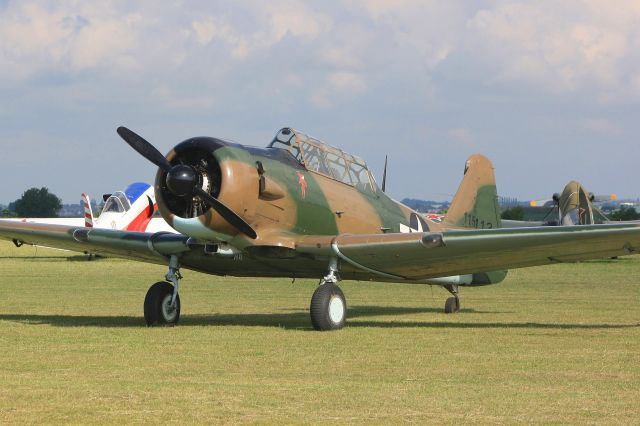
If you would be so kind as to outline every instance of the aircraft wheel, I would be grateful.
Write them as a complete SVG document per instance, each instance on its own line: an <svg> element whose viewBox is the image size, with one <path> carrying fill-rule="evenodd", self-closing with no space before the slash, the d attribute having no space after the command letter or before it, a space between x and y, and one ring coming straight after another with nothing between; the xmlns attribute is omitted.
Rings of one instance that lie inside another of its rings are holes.
<svg viewBox="0 0 640 426"><path fill-rule="evenodd" d="M445 310L444 310L446 314L455 313L459 311L460 309L460 303L458 298L454 297L449 297L446 301L445 306Z"/></svg>
<svg viewBox="0 0 640 426"><path fill-rule="evenodd" d="M150 287L146 295L144 303L144 313L145 321L148 326L153 326L157 325L164 326L169 326L177 324L180 316L180 299L178 294L176 298L176 308L171 307L171 302L174 286L166 281L162 281L154 284Z"/></svg>
<svg viewBox="0 0 640 426"><path fill-rule="evenodd" d="M331 283L326 283L319 286L315 291L311 300L310 311L311 321L315 330L324 331L341 329L345 325L347 307L345 298L343 293L339 287Z"/></svg>

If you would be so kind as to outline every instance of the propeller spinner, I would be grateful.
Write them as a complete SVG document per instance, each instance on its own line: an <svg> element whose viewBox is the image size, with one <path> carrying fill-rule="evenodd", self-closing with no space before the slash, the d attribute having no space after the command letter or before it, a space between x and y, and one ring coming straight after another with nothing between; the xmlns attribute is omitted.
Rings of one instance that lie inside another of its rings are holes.
<svg viewBox="0 0 640 426"><path fill-rule="evenodd" d="M180 164L172 166L168 160L150 143L139 135L127 128L122 126L117 128L117 132L124 141L145 158L167 173L166 178L167 188L175 195L179 197L188 197L199 196L224 219L241 232L254 240L257 236L255 230L241 217L235 212L199 186L196 172L192 166Z"/></svg>

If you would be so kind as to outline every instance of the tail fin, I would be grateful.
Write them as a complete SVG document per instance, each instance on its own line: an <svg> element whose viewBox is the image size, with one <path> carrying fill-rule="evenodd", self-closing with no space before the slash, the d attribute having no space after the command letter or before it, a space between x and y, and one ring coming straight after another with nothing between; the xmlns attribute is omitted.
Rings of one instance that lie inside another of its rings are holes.
<svg viewBox="0 0 640 426"><path fill-rule="evenodd" d="M498 204L495 177L492 164L486 157L477 154L470 157L466 162L464 176L445 217L444 223L454 227L475 228L484 229L497 228L501 226L500 212Z"/></svg>
<svg viewBox="0 0 640 426"><path fill-rule="evenodd" d="M94 219L89 196L85 193L82 193L82 200L84 208L85 227L92 228L94 225Z"/></svg>

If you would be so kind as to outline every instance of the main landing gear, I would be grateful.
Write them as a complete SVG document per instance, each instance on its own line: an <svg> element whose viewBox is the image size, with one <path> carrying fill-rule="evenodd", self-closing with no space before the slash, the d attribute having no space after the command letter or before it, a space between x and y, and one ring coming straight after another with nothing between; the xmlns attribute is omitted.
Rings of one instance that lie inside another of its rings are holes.
<svg viewBox="0 0 640 426"><path fill-rule="evenodd" d="M332 259L329 266L329 273L321 280L320 285L315 291L311 299L310 310L311 321L314 329L320 331L324 331L341 329L345 324L347 307L346 300L342 291L337 285L339 280L337 268L337 259Z"/></svg>
<svg viewBox="0 0 640 426"><path fill-rule="evenodd" d="M148 326L172 326L177 324L180 316L179 282L182 277L179 270L180 266L176 255L170 257L169 270L165 277L166 281L161 281L154 284L150 287L146 295L144 303L144 313L145 321Z"/></svg>
<svg viewBox="0 0 640 426"><path fill-rule="evenodd" d="M445 307L444 312L448 314L459 312L460 308L460 302L458 294L458 285L454 284L444 286L444 288L450 292L454 296L448 298L445 303Z"/></svg>

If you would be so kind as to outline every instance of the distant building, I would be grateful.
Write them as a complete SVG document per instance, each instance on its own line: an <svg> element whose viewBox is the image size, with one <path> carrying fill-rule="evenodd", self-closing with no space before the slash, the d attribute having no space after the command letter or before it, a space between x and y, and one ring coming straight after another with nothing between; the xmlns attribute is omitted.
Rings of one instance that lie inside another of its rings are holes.
<svg viewBox="0 0 640 426"><path fill-rule="evenodd" d="M523 202L519 201L516 197L509 197L499 196L498 199L498 203L501 209L504 210L518 206L522 206L529 205L525 202Z"/></svg>
<svg viewBox="0 0 640 426"><path fill-rule="evenodd" d="M84 217L84 209L82 204L63 204L62 209L58 212L58 216L63 218L80 217Z"/></svg>

